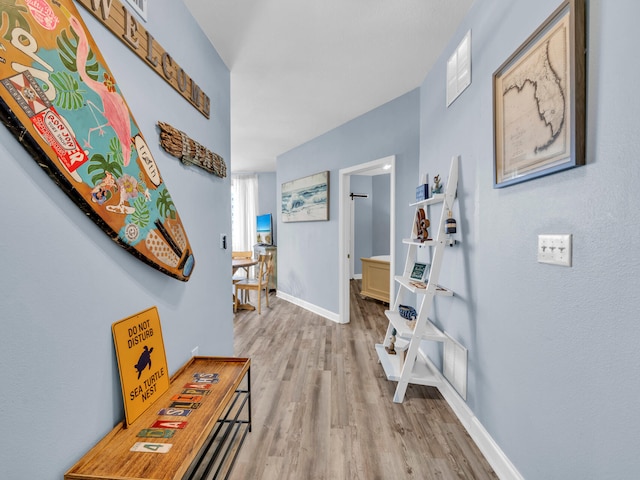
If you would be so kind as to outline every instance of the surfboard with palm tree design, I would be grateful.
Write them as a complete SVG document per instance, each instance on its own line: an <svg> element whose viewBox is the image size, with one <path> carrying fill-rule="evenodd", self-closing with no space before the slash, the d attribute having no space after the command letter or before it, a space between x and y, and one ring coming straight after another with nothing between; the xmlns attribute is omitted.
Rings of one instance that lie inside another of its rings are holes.
<svg viewBox="0 0 640 480"><path fill-rule="evenodd" d="M114 77L72 1L68 0L0 0L0 119L48 174L67 194L103 231L136 257L166 274L183 281L188 281L194 267L194 256L182 222L147 143L130 111Z"/></svg>

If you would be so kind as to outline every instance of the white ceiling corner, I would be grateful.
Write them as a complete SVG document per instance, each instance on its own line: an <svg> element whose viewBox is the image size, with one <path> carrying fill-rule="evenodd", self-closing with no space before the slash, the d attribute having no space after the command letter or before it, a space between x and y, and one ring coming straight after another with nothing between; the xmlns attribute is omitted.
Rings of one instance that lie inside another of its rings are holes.
<svg viewBox="0 0 640 480"><path fill-rule="evenodd" d="M451 38L474 0L325 0L314 3L296 0L184 0L187 6L230 70L231 94L231 172L274 172L277 156L346 122L418 87Z"/></svg>

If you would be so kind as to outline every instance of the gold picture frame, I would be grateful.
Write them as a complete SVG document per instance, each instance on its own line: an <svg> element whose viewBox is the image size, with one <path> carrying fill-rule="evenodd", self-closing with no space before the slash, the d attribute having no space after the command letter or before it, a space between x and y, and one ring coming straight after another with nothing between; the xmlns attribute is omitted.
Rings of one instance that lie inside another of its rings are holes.
<svg viewBox="0 0 640 480"><path fill-rule="evenodd" d="M493 74L494 138L494 188L500 188L585 164L586 70L585 0L566 0L543 23Z"/></svg>

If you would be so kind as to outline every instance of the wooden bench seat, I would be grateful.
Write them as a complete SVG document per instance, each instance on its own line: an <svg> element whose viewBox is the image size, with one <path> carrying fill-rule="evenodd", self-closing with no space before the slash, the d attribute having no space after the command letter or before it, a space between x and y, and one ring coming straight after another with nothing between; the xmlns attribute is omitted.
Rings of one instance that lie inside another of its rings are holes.
<svg viewBox="0 0 640 480"><path fill-rule="evenodd" d="M124 423L116 427L83 456L64 476L65 480L134 480L177 480L215 478L223 478L232 467L244 439L251 428L250 360L246 358L214 357L194 357L172 376L169 390L159 398L132 424L125 428ZM219 379L199 401L200 405L185 416L175 416L159 415L160 409L169 408L174 396L181 394L187 384L194 383L195 373L217 373ZM152 427L159 419L175 422L187 422L184 428L176 429L170 438L142 438L138 436L141 431ZM153 444L172 444L167 454L153 451ZM148 451L131 451L132 446L140 442L150 445Z"/></svg>

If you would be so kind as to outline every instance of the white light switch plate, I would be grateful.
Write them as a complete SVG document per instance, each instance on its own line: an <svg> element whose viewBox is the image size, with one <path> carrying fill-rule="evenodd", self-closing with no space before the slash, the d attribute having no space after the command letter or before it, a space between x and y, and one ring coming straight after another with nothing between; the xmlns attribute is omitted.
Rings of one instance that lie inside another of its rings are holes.
<svg viewBox="0 0 640 480"><path fill-rule="evenodd" d="M544 263L572 267L572 234L543 234L538 236L537 259L539 263Z"/></svg>

